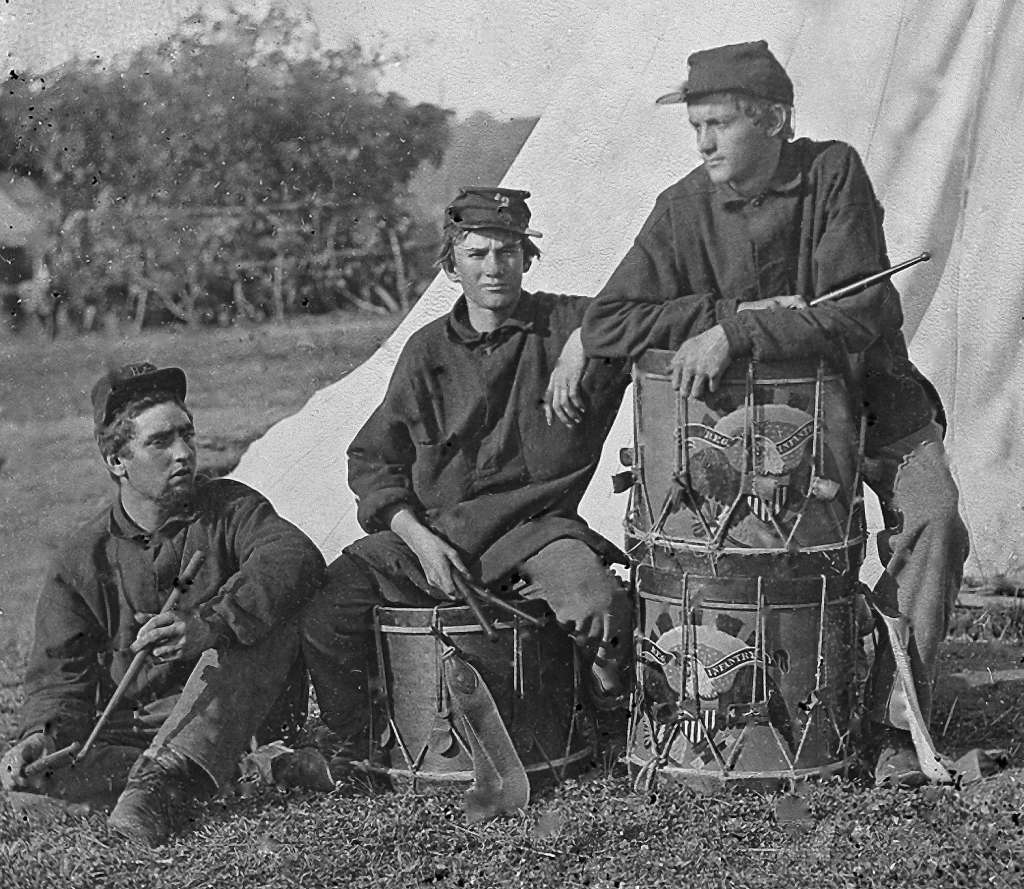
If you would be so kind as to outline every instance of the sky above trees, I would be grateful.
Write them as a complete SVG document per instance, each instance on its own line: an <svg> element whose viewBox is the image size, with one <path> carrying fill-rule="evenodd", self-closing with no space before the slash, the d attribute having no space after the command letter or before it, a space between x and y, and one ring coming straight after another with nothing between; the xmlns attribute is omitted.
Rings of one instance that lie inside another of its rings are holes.
<svg viewBox="0 0 1024 889"><path fill-rule="evenodd" d="M482 0L467 5L445 0L285 0L280 4L295 12L307 10L326 47L342 47L355 38L368 49L403 58L386 66L382 86L410 98L453 108L462 116L480 108L499 118L541 113L552 86L583 47L591 21L614 6L612 0ZM165 37L200 0L163 0L141 3L130 0L11 0L0 7L0 48L6 68L42 70L66 60L70 55L111 57ZM266 0L239 0L238 7L262 12L270 3ZM219 5L219 0L202 0L207 7Z"/></svg>

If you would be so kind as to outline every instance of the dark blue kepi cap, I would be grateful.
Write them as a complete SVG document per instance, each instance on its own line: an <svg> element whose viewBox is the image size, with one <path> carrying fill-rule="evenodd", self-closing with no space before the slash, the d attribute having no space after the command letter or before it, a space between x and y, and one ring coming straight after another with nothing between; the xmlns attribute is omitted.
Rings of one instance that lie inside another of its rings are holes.
<svg viewBox="0 0 1024 889"><path fill-rule="evenodd" d="M525 199L531 196L529 191L497 187L463 187L445 210L445 228L453 227L463 230L498 229L532 237L541 237L540 233L528 228L531 214Z"/></svg>
<svg viewBox="0 0 1024 889"><path fill-rule="evenodd" d="M786 71L769 49L766 40L722 46L696 52L688 57L689 72L687 81L677 90L656 99L658 104L673 104L692 101L713 93L736 92L792 106L794 99L793 84Z"/></svg>
<svg viewBox="0 0 1024 889"><path fill-rule="evenodd" d="M108 371L96 381L91 393L95 431L98 435L112 422L121 408L137 395L153 392L169 392L184 401L186 394L187 384L184 372L176 367L159 369L153 364L147 362L124 365Z"/></svg>

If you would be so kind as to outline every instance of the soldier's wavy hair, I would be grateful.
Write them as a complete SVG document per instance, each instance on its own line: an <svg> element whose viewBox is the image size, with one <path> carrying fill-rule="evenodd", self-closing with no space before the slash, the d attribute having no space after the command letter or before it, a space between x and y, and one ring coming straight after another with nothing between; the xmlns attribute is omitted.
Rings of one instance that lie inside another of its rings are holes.
<svg viewBox="0 0 1024 889"><path fill-rule="evenodd" d="M782 124L778 136L787 142L794 138L794 111L793 106L739 92L724 92L712 95L731 102L735 108L749 118L756 126L767 129L774 125L781 118Z"/></svg>
<svg viewBox="0 0 1024 889"><path fill-rule="evenodd" d="M784 141L789 141L794 137L793 120L793 105L745 94L740 92L729 93L738 110L751 119L755 126L767 129L775 124L777 115L782 119L782 127L778 132L779 137Z"/></svg>
<svg viewBox="0 0 1024 889"><path fill-rule="evenodd" d="M443 231L442 242L434 263L435 267L447 272L453 272L455 264L454 249L455 245L465 239L469 231L450 224ZM523 254L523 263L524 271L528 270L534 260L540 257L541 251L528 235L520 235Z"/></svg>

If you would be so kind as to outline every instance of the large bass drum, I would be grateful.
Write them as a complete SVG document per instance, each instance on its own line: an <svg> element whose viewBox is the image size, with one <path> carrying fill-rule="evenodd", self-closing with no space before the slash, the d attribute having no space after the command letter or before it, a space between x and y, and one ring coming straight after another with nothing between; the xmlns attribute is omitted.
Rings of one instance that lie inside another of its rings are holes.
<svg viewBox="0 0 1024 889"><path fill-rule="evenodd" d="M860 484L863 435L855 427L842 377L821 363L749 364L731 367L715 391L702 399L681 398L671 385L670 351L650 351L634 367L635 446L629 456L634 482L626 523L626 542L637 596L637 678L631 712L628 761L644 781L665 775L688 783L729 782L766 786L844 771L851 760L849 728L854 706L857 577L865 540Z"/></svg>

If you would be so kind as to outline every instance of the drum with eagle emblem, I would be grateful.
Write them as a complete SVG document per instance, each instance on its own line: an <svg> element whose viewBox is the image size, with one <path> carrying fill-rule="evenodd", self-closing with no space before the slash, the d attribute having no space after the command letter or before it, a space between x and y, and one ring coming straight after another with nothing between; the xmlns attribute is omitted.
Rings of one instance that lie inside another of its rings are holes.
<svg viewBox="0 0 1024 889"><path fill-rule="evenodd" d="M663 775L691 783L730 782L767 786L840 772L850 764L849 724L854 705L857 581L865 539L860 483L863 436L855 425L842 376L821 362L750 363L731 366L715 391L700 399L682 397L671 387L670 351L647 352L634 368L635 447L623 456L631 471L632 486L625 538L638 602L637 681L631 710L629 760L644 781Z"/></svg>

